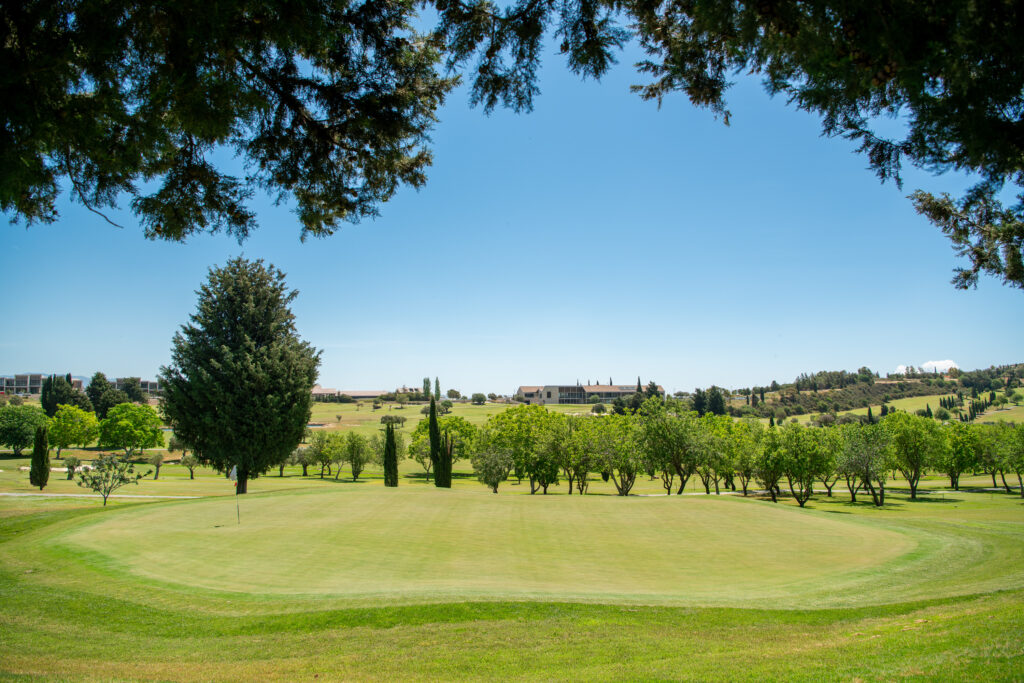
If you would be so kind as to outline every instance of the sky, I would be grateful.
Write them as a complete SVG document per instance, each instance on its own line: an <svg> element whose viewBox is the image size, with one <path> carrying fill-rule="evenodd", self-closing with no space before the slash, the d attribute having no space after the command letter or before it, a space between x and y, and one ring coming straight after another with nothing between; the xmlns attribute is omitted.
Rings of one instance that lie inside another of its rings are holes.
<svg viewBox="0 0 1024 683"><path fill-rule="evenodd" d="M533 113L472 109L465 88L451 94L432 136L434 163L423 189L401 188L377 219L346 226L332 237L303 242L292 209L261 197L254 204L262 226L242 245L223 235L192 236L185 244L148 241L129 211L110 212L120 229L65 199L59 222L28 227L10 222L0 234L4 265L0 373L45 372L153 378L170 357L171 337L196 308L196 290L212 268L236 256L260 258L281 268L299 295L292 305L299 334L322 352L319 384L343 390L418 387L425 376L438 377L443 390L509 394L522 384L655 381L672 391L717 385L734 388L789 381L802 372L870 367L881 373L946 358L965 370L1021 361L1024 293L984 276L976 290L958 291L948 284L958 260L941 232L915 213L906 195L917 188L958 193L969 183L962 175L937 176L906 168L904 189L880 183L848 141L821 137L819 120L765 94L758 80L743 75L729 92L730 126L676 93L657 106L629 92L629 85L643 81L630 65L641 55L631 52L600 82L577 79L557 55L547 54Z"/></svg>

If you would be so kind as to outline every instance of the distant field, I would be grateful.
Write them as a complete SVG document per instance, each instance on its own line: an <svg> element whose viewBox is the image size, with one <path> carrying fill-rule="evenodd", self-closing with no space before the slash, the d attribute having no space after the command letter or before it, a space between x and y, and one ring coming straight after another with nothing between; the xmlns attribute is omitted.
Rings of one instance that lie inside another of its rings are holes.
<svg viewBox="0 0 1024 683"><path fill-rule="evenodd" d="M935 395L911 397L887 402L888 406L911 413L930 406L933 412L939 408L939 399L951 394L948 392ZM977 422L996 421L1007 421L1020 422L1024 421L1024 406L1014 406L1010 404L1008 409L998 409L992 408L977 418ZM840 411L839 415L850 413L856 415L866 415L868 408L860 408L848 411ZM808 423L817 413L797 416L798 421L804 424ZM875 418L880 417L881 404L871 406L872 413Z"/></svg>

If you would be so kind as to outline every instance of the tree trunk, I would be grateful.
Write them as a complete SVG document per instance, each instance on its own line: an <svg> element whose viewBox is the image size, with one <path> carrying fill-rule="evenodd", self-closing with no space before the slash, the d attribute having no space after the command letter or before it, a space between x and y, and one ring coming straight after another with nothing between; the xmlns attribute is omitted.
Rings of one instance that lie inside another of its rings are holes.
<svg viewBox="0 0 1024 683"><path fill-rule="evenodd" d="M190 480L194 480L194 470L190 468L189 470L190 474Z"/></svg>
<svg viewBox="0 0 1024 683"><path fill-rule="evenodd" d="M1005 477L1005 471L1000 470L1000 476L1003 483L1004 488L1007 493L1012 493L1010 486L1007 483Z"/></svg>
<svg viewBox="0 0 1024 683"><path fill-rule="evenodd" d="M1022 481L1022 476L1020 472L1017 472L1019 487L1021 497L1024 498L1024 481Z"/></svg>
<svg viewBox="0 0 1024 683"><path fill-rule="evenodd" d="M237 495L247 494L247 484L248 480L247 473L243 471L239 470L237 473L236 492Z"/></svg>
<svg viewBox="0 0 1024 683"><path fill-rule="evenodd" d="M991 474L992 482L992 487L995 488L997 487L996 476L995 470L993 470L989 473Z"/></svg>

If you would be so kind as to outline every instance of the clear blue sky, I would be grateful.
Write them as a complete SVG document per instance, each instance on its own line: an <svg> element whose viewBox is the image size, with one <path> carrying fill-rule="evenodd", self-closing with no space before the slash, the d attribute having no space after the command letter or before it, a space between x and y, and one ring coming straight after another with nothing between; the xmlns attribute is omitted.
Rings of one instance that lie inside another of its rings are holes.
<svg viewBox="0 0 1024 683"><path fill-rule="evenodd" d="M908 169L904 189L879 183L847 141L821 138L818 120L767 96L755 80L739 79L728 99L733 118L729 127L677 94L658 107L627 92L639 80L628 57L600 83L579 81L552 54L542 72L542 93L530 115L469 109L465 89L452 94L433 136L434 165L424 190L402 189L377 220L347 227L331 238L300 243L298 226L288 207L261 200L257 207L262 226L242 247L226 236L197 236L183 245L147 241L129 212L111 214L125 229L113 228L81 207L63 202L61 221L49 226L8 225L2 239L4 270L0 371L154 376L169 359L171 336L195 308L195 291L210 267L237 255L264 259L282 268L300 294L293 307L301 335L323 351L320 383L340 389L388 389L438 376L444 389L509 393L519 384L655 380L672 390L717 384L733 388L791 379L802 371L870 367L884 373L901 364L950 359L967 369L1023 360L1024 294L984 277L977 291L959 292L948 283L957 260L942 233L915 214L905 195L917 188L957 192L967 183L961 176L934 177Z"/></svg>

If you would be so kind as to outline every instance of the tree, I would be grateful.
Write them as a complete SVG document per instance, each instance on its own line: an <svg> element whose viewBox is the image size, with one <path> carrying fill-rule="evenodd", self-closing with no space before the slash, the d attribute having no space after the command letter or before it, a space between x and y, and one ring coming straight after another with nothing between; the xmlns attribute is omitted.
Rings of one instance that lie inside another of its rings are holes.
<svg viewBox="0 0 1024 683"><path fill-rule="evenodd" d="M912 500L916 499L917 487L924 470L935 462L945 444L940 426L932 420L897 411L886 416L882 422L888 432L895 465L903 475L910 487Z"/></svg>
<svg viewBox="0 0 1024 683"><path fill-rule="evenodd" d="M384 482L386 487L397 487L399 479L398 476L398 459L397 446L395 436L395 427L392 423L385 425L385 435L383 453ZM429 386L429 380L425 383Z"/></svg>
<svg viewBox="0 0 1024 683"><path fill-rule="evenodd" d="M30 472L29 476L31 485L38 487L41 492L48 482L50 471L49 448L47 433L47 427L44 425L37 426L34 437L34 443L30 466Z"/></svg>
<svg viewBox="0 0 1024 683"><path fill-rule="evenodd" d="M158 480L160 470L164 460L164 455L160 452L153 452L146 461L155 468L154 481Z"/></svg>
<svg viewBox="0 0 1024 683"><path fill-rule="evenodd" d="M473 393L472 396L471 401L473 405L485 405L487 398L483 393Z"/></svg>
<svg viewBox="0 0 1024 683"><path fill-rule="evenodd" d="M876 423L869 425L844 425L839 428L842 439L842 446L837 467L847 478L847 485L851 492L851 499L855 502L855 494L859 484L869 491L876 506L883 507L885 498L885 484L889 473L894 467L889 440L889 433L883 424Z"/></svg>
<svg viewBox="0 0 1024 683"><path fill-rule="evenodd" d="M144 403L146 398L141 389L141 379L138 377L131 377L123 379L121 391L127 395L130 401L138 403Z"/></svg>
<svg viewBox="0 0 1024 683"><path fill-rule="evenodd" d="M77 468L81 465L81 461L77 457L71 456L64 457L64 463L67 475L66 478L69 481L73 480Z"/></svg>
<svg viewBox="0 0 1024 683"><path fill-rule="evenodd" d="M708 436L695 412L685 411L678 402L671 402L669 410L660 406L660 400L652 403L649 398L641 412L641 442L648 459L659 473L667 493L671 491L674 481L678 480L677 494L681 495L692 475L696 472L699 458L705 447Z"/></svg>
<svg viewBox="0 0 1024 683"><path fill-rule="evenodd" d="M123 403L111 409L105 419L99 423L99 441L104 447L124 449L126 458L132 458L137 451L164 445L163 434L161 430L161 421L155 410L150 406L131 403Z"/></svg>
<svg viewBox="0 0 1024 683"><path fill-rule="evenodd" d="M433 396L436 402L441 400L441 394L439 382L439 378L435 377L434 384L434 389Z"/></svg>
<svg viewBox="0 0 1024 683"><path fill-rule="evenodd" d="M191 454L183 454L179 462L180 465L188 470L190 480L194 480L194 471L200 464L198 458Z"/></svg>
<svg viewBox="0 0 1024 683"><path fill-rule="evenodd" d="M1020 496L1024 499L1024 423L1014 427L1005 433L1008 439L1007 445L1006 462L1007 468L1014 472L1018 479L1018 484Z"/></svg>
<svg viewBox="0 0 1024 683"><path fill-rule="evenodd" d="M431 463L435 474L434 478L435 486L442 486L442 484L438 484L437 474L441 451L441 439L437 421L436 400L432 398L429 408L428 425L429 450Z"/></svg>
<svg viewBox="0 0 1024 683"><path fill-rule="evenodd" d="M507 479L512 467L512 454L506 450L485 446L474 454L471 463L479 481L491 488L493 493L497 494L500 483Z"/></svg>
<svg viewBox="0 0 1024 683"><path fill-rule="evenodd" d="M749 484L754 478L759 455L763 446L764 428L757 420L749 419L735 422L732 426L731 433L734 452L734 469L737 476L740 480L743 495L747 497Z"/></svg>
<svg viewBox="0 0 1024 683"><path fill-rule="evenodd" d="M780 430L780 444L784 462L784 470L791 493L800 506L803 508L813 493L813 485L823 471L823 450L819 441L811 431L797 424L787 424Z"/></svg>
<svg viewBox="0 0 1024 683"><path fill-rule="evenodd" d="M106 416L104 411L101 415L99 409L101 396L108 390L115 388L107 379L104 373L98 371L94 374L85 390L97 413L97 417L101 419Z"/></svg>
<svg viewBox="0 0 1024 683"><path fill-rule="evenodd" d="M131 402L130 398L126 393L111 386L102 393L94 406L98 419L102 420L106 418L110 409L118 405Z"/></svg>
<svg viewBox="0 0 1024 683"><path fill-rule="evenodd" d="M785 474L785 463L780 434L781 428L771 427L766 431L762 449L758 454L755 463L755 476L762 487L769 492L772 502L778 502L777 497L779 493L779 483Z"/></svg>
<svg viewBox="0 0 1024 683"><path fill-rule="evenodd" d="M344 456L345 460L350 466L353 481L357 481L365 466L370 457L370 451L369 444L366 437L353 431L348 433L345 438L344 451ZM340 474L341 467L339 463L338 472Z"/></svg>
<svg viewBox="0 0 1024 683"><path fill-rule="evenodd" d="M618 495L628 496L641 469L641 450L638 446L639 435L634 416L621 416L613 415L596 421L597 427L595 456L603 470L608 472Z"/></svg>
<svg viewBox="0 0 1024 683"><path fill-rule="evenodd" d="M101 454L97 459L93 461L91 469L83 470L78 473L79 478L77 484L84 488L88 488L102 496L104 508L109 497L116 489L128 484L137 484L139 480L149 475L153 471L148 471L143 474L135 474L133 464L129 461L112 454Z"/></svg>
<svg viewBox="0 0 1024 683"><path fill-rule="evenodd" d="M445 393L449 399L461 399L461 394L458 390L454 389L450 389Z"/></svg>
<svg viewBox="0 0 1024 683"><path fill-rule="evenodd" d="M591 411L594 415L602 415L606 413L606 408L603 404L598 402L593 404Z"/></svg>
<svg viewBox="0 0 1024 683"><path fill-rule="evenodd" d="M704 390L700 388L696 388L693 393L692 398L692 404L693 410L697 412L698 416L702 417L708 409L707 402L707 396Z"/></svg>
<svg viewBox="0 0 1024 683"><path fill-rule="evenodd" d="M11 405L0 408L0 444L11 448L15 457L20 457L23 450L32 444L37 428L46 424L47 418L45 412L37 406L29 404L19 405L14 405L13 400Z"/></svg>
<svg viewBox="0 0 1024 683"><path fill-rule="evenodd" d="M54 417L60 405L74 405L86 411L92 411L92 405L88 396L80 390L74 388L70 380L70 373L66 376L52 375L45 378L41 387L40 404L48 417Z"/></svg>
<svg viewBox="0 0 1024 683"><path fill-rule="evenodd" d="M52 418L48 421L48 436L51 445L57 449L56 456L60 459L62 449L75 445L84 446L96 440L99 434L99 424L94 413L86 411L74 405L60 405Z"/></svg>
<svg viewBox="0 0 1024 683"><path fill-rule="evenodd" d="M328 474L332 463L344 457L338 450L336 441L332 441L332 436L337 435L323 430L316 430L310 438L307 449L309 465L320 465L320 479L324 478L325 470ZM302 476L306 476L305 467ZM340 435L342 439L344 435Z"/></svg>
<svg viewBox="0 0 1024 683"><path fill-rule="evenodd" d="M712 386L707 392L707 411L715 415L726 415L726 410L724 396L721 389L716 386Z"/></svg>
<svg viewBox="0 0 1024 683"><path fill-rule="evenodd" d="M57 220L56 201L66 182L74 199L92 210L115 205L119 192L133 196L131 206L149 237L183 241L191 233L224 231L241 239L255 226L255 215L246 203L257 186L294 199L304 235L329 236L341 222L375 215L401 184L421 186L432 155L424 146L438 107L458 79L438 74L438 39L414 33L414 5L354 6L321 0L298 7L238 1L222 7L213 17L173 3L148 10L127 6L115 12L88 0L21 5L18 12L3 6L2 23L16 48L3 49L8 78L1 93L7 102L35 102L35 106L8 106L1 179L0 208L33 222ZM243 180L215 164L217 149L228 147L244 159L249 172Z"/></svg>
<svg viewBox="0 0 1024 683"><path fill-rule="evenodd" d="M197 311L173 338L171 365L161 368L160 380L164 392L160 403L170 425L192 448L198 459L223 473L237 468L237 493L245 494L248 480L263 473L286 458L301 442L311 414L312 390L317 375L320 353L298 337L289 306L298 293L286 288L283 272L262 262L236 258L220 268L211 268L207 282L200 287Z"/></svg>
<svg viewBox="0 0 1024 683"><path fill-rule="evenodd" d="M537 452L540 447L543 430L549 413L543 406L520 404L499 413L489 418L486 424L489 435L489 447L506 451L512 456L514 474L519 482L525 477L530 478L531 494L541 489L536 479L530 477L539 463Z"/></svg>
<svg viewBox="0 0 1024 683"><path fill-rule="evenodd" d="M429 377L424 377L422 383L422 393L424 400L431 394L431 383Z"/></svg>
<svg viewBox="0 0 1024 683"><path fill-rule="evenodd" d="M959 478L962 472L977 464L976 455L978 448L978 433L975 427L960 422L949 422L942 428L947 442L946 447L940 451L940 456L935 464L937 468L950 478L950 486L959 491Z"/></svg>

